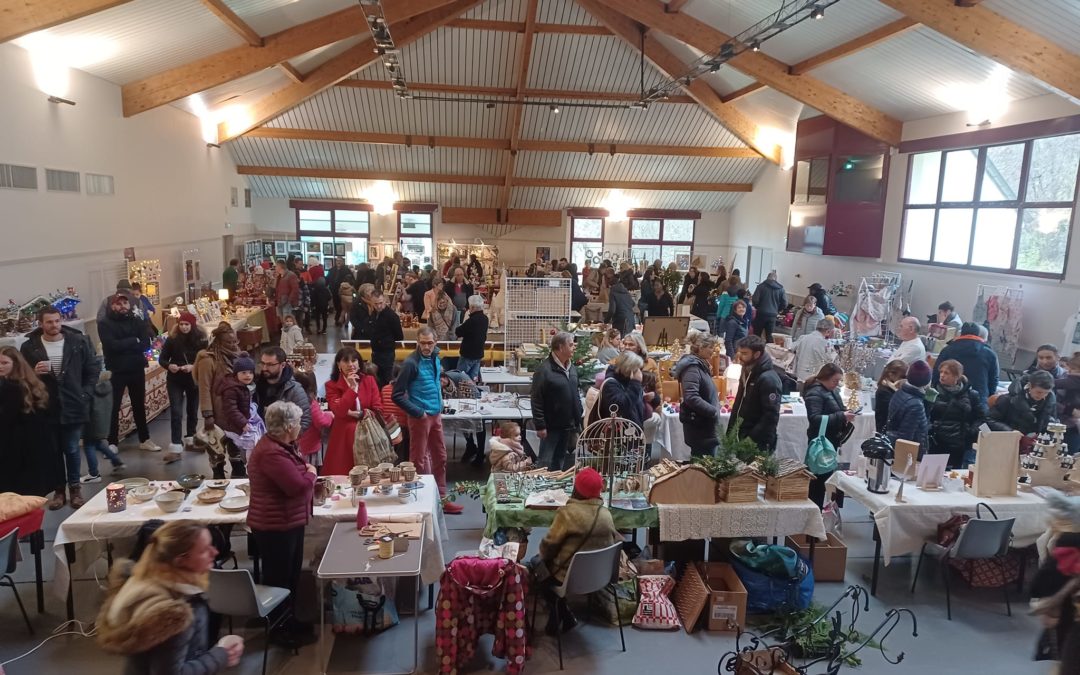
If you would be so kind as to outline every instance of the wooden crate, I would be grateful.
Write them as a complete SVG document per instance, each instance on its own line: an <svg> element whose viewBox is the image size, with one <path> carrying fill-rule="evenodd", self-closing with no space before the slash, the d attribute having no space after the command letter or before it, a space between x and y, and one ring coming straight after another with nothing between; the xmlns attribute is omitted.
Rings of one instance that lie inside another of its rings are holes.
<svg viewBox="0 0 1080 675"><path fill-rule="evenodd" d="M662 476L655 481L649 491L648 500L651 504L714 504L717 500L717 483L701 466L689 465L681 467L678 471Z"/></svg>
<svg viewBox="0 0 1080 675"><path fill-rule="evenodd" d="M749 469L742 474L719 481L717 491L717 501L732 503L757 502L759 481L757 475Z"/></svg>

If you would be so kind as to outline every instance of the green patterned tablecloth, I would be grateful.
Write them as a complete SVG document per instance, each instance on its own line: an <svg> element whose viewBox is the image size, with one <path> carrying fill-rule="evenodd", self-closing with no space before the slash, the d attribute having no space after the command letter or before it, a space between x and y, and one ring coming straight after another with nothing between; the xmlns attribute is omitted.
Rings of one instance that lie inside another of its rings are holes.
<svg viewBox="0 0 1080 675"><path fill-rule="evenodd" d="M489 477L488 485L484 488L482 497L487 517L484 537L492 538L497 529L504 527L526 528L541 527L549 527L554 519L557 510L525 509L523 503L499 504L496 501L493 478ZM658 510L654 507L646 510L635 510L611 509L615 527L622 530L659 526Z"/></svg>

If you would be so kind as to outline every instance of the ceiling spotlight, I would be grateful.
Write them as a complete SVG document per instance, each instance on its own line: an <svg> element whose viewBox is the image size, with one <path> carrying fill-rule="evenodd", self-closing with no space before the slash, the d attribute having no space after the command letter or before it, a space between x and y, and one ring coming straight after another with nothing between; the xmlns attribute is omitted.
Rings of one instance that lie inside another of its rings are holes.
<svg viewBox="0 0 1080 675"><path fill-rule="evenodd" d="M824 18L824 8L818 6L814 6L810 14L810 18L816 20L820 20Z"/></svg>
<svg viewBox="0 0 1080 675"><path fill-rule="evenodd" d="M734 53L734 46L730 43L724 43L721 47L720 51L720 55L722 58L729 59L733 57Z"/></svg>
<svg viewBox="0 0 1080 675"><path fill-rule="evenodd" d="M756 52L760 52L761 49L759 40L752 40L749 45L751 51Z"/></svg>
<svg viewBox="0 0 1080 675"><path fill-rule="evenodd" d="M557 114L561 111L557 105L551 105L550 104L549 109L553 114Z"/></svg>

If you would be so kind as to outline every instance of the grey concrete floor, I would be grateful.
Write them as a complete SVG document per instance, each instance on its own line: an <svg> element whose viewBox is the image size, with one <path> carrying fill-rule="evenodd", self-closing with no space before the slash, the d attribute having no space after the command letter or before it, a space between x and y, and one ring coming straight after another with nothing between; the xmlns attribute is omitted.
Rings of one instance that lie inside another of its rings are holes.
<svg viewBox="0 0 1080 675"><path fill-rule="evenodd" d="M1030 660L1039 629L1037 622L1025 614L1027 598L1013 597L1013 617L1008 617L999 591L969 590L954 582L953 621L946 621L942 581L933 562L926 563L915 594L908 593L914 562L902 557L882 571L878 594L858 625L871 630L891 607L910 607L918 617L918 637L912 637L909 624L901 624L886 641L890 657L904 651L904 660L897 666L888 665L878 652L863 651L863 667L842 671L870 674L929 672L945 675L1006 675L1050 673L1050 667ZM626 629L627 652L620 652L618 630L586 618L579 627L563 637L565 672L622 675L628 673L715 672L721 656L736 645L733 635L722 633L652 632ZM72 512L68 508L47 514L45 563L46 605L43 615L35 611L32 560L24 543L24 559L14 576L37 635L28 636L10 589L0 588L0 664L31 650L65 621L65 605L51 582L56 559L51 550L57 527ZM412 617L403 617L399 626L372 638L340 638L333 647L330 672L408 670L412 663ZM28 656L3 667L9 675L72 672L87 675L120 673L123 660L103 653L89 638L63 635L50 640ZM851 583L868 587L873 557L869 514L850 499L844 509L844 538L849 548L846 583L818 583L814 600L828 605ZM159 455L139 451L131 438L120 447L130 475L166 480L191 471L207 471L206 456L186 452L182 462L164 467ZM464 514L447 517L450 540L443 546L448 555L477 548L485 519L479 503L466 500ZM78 577L75 583L76 619L92 623L103 594L104 564L101 560L95 571ZM319 673L314 646L296 656L271 647L267 672L304 674ZM526 673L559 673L555 641L538 633ZM432 613L420 613L420 671L437 673ZM248 641L246 655L235 673L254 674L261 671L261 628L234 626ZM492 637L485 636L467 672L496 673L504 671L503 662L490 655ZM482 479L487 473L453 461L449 471L451 480ZM151 423L152 438L160 445L168 444L168 414ZM243 566L248 564L242 536L232 540ZM328 345L319 337L320 352L336 348L332 327ZM537 529L530 538L530 556L544 533ZM89 495L103 488L103 483L86 487ZM101 468L106 478L109 468L106 461Z"/></svg>

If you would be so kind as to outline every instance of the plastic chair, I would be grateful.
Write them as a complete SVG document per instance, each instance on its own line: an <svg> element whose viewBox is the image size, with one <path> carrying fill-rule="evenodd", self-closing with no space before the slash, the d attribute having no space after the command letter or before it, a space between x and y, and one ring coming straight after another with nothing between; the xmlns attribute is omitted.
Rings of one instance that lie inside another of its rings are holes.
<svg viewBox="0 0 1080 675"><path fill-rule="evenodd" d="M618 611L617 596L614 585L618 582L619 566L619 556L624 543L620 541L604 549L576 553L569 564L563 585L552 587L553 592L562 599L570 595L585 595L609 588L616 606L622 651L626 651L625 641L621 616ZM560 666L563 670L563 662L561 638L561 630L556 632ZM553 603L556 616L556 622L560 622L558 603Z"/></svg>
<svg viewBox="0 0 1080 675"><path fill-rule="evenodd" d="M911 588L913 594L924 555L929 555L939 560L946 589L947 617L951 622L951 591L949 581L950 569L949 560L996 560L1001 569L1003 581L1006 574L1004 559L1008 552L1015 518L1000 520L982 519L978 517L981 508L985 507L996 517L992 510L984 504L979 503L976 510L976 519L969 520L962 528L958 537L951 547L942 546L931 539L923 543ZM1007 611L1007 615L1011 617L1011 607L1008 592L1008 584L1004 583L1002 587Z"/></svg>
<svg viewBox="0 0 1080 675"><path fill-rule="evenodd" d="M268 616L290 596L290 590L282 588L255 584L249 571L245 569L233 570L223 570L211 569L209 577L209 586L207 598L210 611L230 617L230 631L232 616L254 616L264 621L264 646L262 672L265 675L266 669L270 630L276 627L288 614L284 612L279 614L277 619L271 620Z"/></svg>
<svg viewBox="0 0 1080 675"><path fill-rule="evenodd" d="M0 586L9 586L12 590L29 632L32 637L34 631L20 597L15 583L10 574L15 572L17 564L16 555L19 529L15 528L2 538L0 538L0 561L6 561L3 574L0 578Z"/></svg>

